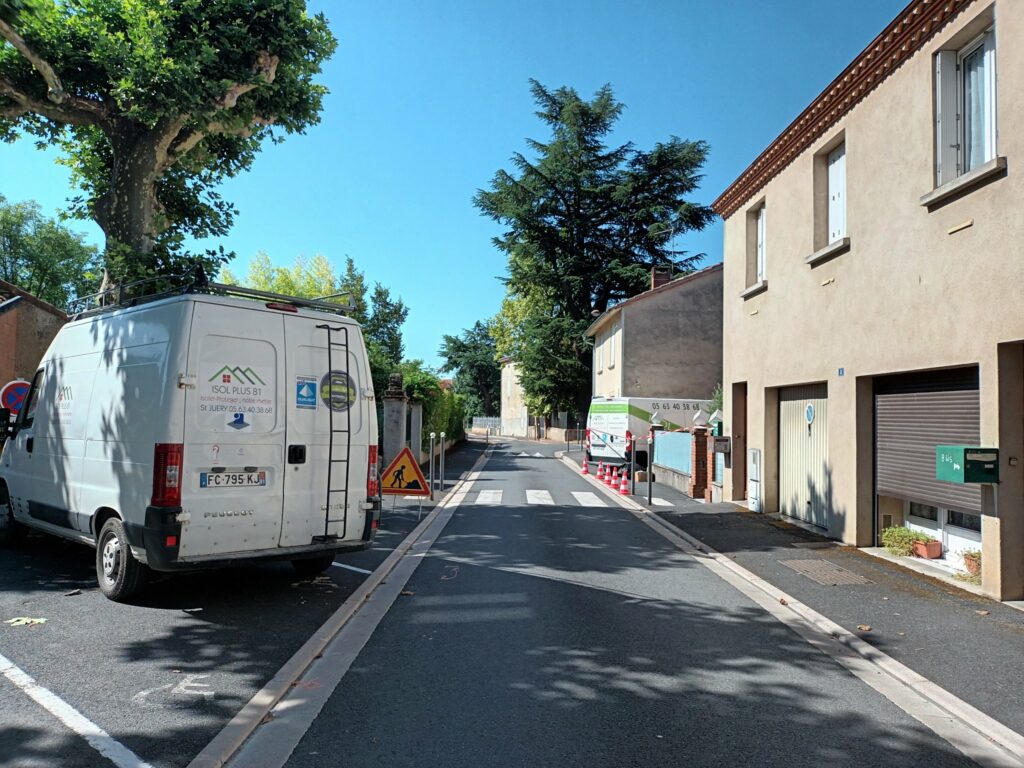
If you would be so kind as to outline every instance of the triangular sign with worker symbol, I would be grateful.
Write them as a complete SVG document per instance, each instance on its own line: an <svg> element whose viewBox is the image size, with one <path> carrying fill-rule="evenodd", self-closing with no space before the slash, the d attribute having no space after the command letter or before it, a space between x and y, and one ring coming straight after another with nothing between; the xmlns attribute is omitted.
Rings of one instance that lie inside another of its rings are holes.
<svg viewBox="0 0 1024 768"><path fill-rule="evenodd" d="M414 459L410 449L406 446L383 472L381 478L381 493L385 495L430 496L430 491L427 482L420 468Z"/></svg>

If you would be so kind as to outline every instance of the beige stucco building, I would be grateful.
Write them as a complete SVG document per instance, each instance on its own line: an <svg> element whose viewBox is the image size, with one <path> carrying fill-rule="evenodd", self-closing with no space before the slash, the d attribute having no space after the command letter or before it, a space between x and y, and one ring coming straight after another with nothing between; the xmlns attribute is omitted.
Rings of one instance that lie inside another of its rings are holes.
<svg viewBox="0 0 1024 768"><path fill-rule="evenodd" d="M593 396L598 397L661 397L707 399L722 380L722 265L718 264L674 279L668 274L652 269L651 288L616 305L597 317L585 333L593 339Z"/></svg>
<svg viewBox="0 0 1024 768"><path fill-rule="evenodd" d="M524 437L528 436L529 418L528 410L525 400L525 394L521 385L519 375L517 362L508 357L503 357L500 362L501 366L501 386L500 409L501 426L500 431L501 435Z"/></svg>
<svg viewBox="0 0 1024 768"><path fill-rule="evenodd" d="M724 410L733 450L725 478L725 497L804 520L836 538L861 546L875 545L884 527L908 525L943 540L946 568L960 568L964 550L983 550L982 589L1003 600L1024 598L1024 206L1024 182L1016 164L1024 159L1024 8L1018 0L918 0L909 4L713 204L724 220ZM999 484L960 485L935 479L936 444L972 445L998 449Z"/></svg>

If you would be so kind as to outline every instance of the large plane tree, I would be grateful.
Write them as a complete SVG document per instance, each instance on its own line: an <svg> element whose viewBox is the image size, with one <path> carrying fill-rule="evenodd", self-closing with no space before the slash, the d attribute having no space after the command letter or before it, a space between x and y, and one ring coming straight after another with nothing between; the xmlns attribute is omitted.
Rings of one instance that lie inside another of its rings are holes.
<svg viewBox="0 0 1024 768"><path fill-rule="evenodd" d="M0 0L0 140L13 141L26 135L59 148L82 194L71 202L74 214L95 220L106 236L105 262L108 282L167 272L182 266L184 238L223 236L231 226L234 208L216 192L219 182L249 168L265 140L279 141L285 133L300 133L318 121L326 89L314 80L337 44L322 15L309 16L302 0Z"/></svg>

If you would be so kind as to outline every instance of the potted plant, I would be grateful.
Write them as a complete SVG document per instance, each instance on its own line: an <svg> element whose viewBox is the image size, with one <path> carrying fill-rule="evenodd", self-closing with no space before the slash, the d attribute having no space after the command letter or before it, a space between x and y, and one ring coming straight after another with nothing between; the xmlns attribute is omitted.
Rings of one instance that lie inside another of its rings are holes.
<svg viewBox="0 0 1024 768"><path fill-rule="evenodd" d="M980 550L967 550L961 553L965 568L970 575L975 576L979 575L981 571L981 560L982 554Z"/></svg>
<svg viewBox="0 0 1024 768"><path fill-rule="evenodd" d="M913 555L913 546L916 534L911 529L901 526L893 526L883 530L881 536L881 540L885 549L892 555L905 557Z"/></svg>
<svg viewBox="0 0 1024 768"><path fill-rule="evenodd" d="M928 535L916 532L913 545L913 554L918 557L928 559L936 559L942 557L942 546L941 542Z"/></svg>

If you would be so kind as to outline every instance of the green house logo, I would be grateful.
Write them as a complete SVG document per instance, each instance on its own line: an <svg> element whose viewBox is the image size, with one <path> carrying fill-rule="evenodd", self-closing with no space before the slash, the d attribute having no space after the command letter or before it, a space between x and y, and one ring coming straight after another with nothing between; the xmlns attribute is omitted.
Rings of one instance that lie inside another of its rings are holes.
<svg viewBox="0 0 1024 768"><path fill-rule="evenodd" d="M221 383L232 383L235 381L245 384L260 385L265 385L265 382L249 367L243 368L237 367L233 367L225 365L211 376L208 380L209 383L219 379Z"/></svg>

